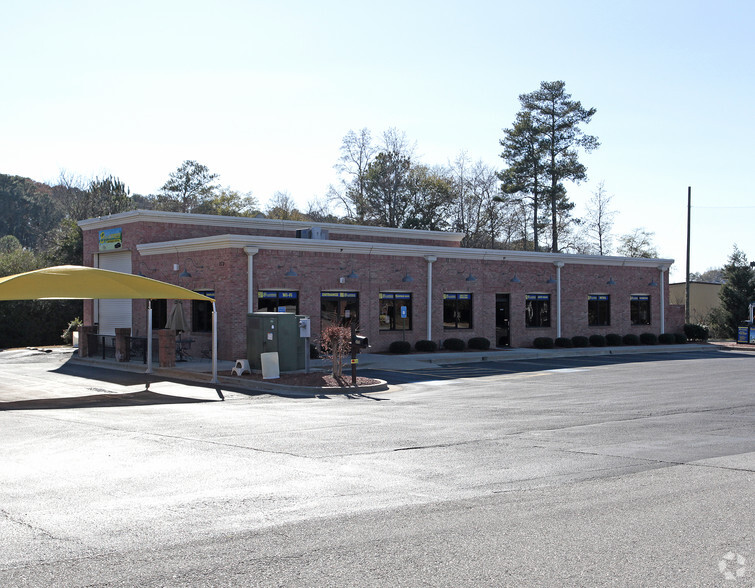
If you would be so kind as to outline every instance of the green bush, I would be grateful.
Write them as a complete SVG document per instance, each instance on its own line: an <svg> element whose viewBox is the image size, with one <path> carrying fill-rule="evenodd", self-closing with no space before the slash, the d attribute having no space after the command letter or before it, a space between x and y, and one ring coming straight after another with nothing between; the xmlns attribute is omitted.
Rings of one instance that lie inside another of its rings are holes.
<svg viewBox="0 0 755 588"><path fill-rule="evenodd" d="M535 348L540 349L550 349L554 347L554 340L549 337L538 337L534 339L533 344Z"/></svg>
<svg viewBox="0 0 755 588"><path fill-rule="evenodd" d="M658 336L658 343L666 345L673 344L677 343L674 334L668 333L663 333Z"/></svg>
<svg viewBox="0 0 755 588"><path fill-rule="evenodd" d="M606 344L609 346L620 346L623 344L622 337L619 335L614 333L610 333L606 335Z"/></svg>
<svg viewBox="0 0 755 588"><path fill-rule="evenodd" d="M419 352L435 352L438 347L437 343L431 340L420 340L415 343L415 350Z"/></svg>
<svg viewBox="0 0 755 588"><path fill-rule="evenodd" d="M623 340L624 345L633 346L639 345L640 341L639 337L635 334L628 334L624 335Z"/></svg>
<svg viewBox="0 0 755 588"><path fill-rule="evenodd" d="M579 348L589 347L589 341L588 337L582 336L573 336L572 339L573 346Z"/></svg>
<svg viewBox="0 0 755 588"><path fill-rule="evenodd" d="M390 344L389 349L389 353L400 354L407 354L411 352L411 344L407 341L395 341Z"/></svg>
<svg viewBox="0 0 755 588"><path fill-rule="evenodd" d="M483 337L474 337L469 339L466 346L470 349L483 350L489 350L491 343L487 338Z"/></svg>
<svg viewBox="0 0 755 588"><path fill-rule="evenodd" d="M449 338L443 341L443 348L452 351L461 351L465 349L465 344L463 340L456 338Z"/></svg>
<svg viewBox="0 0 755 588"><path fill-rule="evenodd" d="M674 336L676 345L677 344L686 344L687 342L687 337L682 333L675 333Z"/></svg>
<svg viewBox="0 0 755 588"><path fill-rule="evenodd" d="M707 327L703 325L697 324L685 324L683 328L684 334L688 340L693 341L706 341L709 337L709 331Z"/></svg>
<svg viewBox="0 0 755 588"><path fill-rule="evenodd" d="M653 333L642 333L639 338L642 345L655 345L659 342L657 336Z"/></svg>
<svg viewBox="0 0 755 588"><path fill-rule="evenodd" d="M67 345L71 345L73 341L73 332L78 331L78 329L83 323L81 318L77 317L70 321L67 327L63 332L61 336L63 340Z"/></svg>
<svg viewBox="0 0 755 588"><path fill-rule="evenodd" d="M556 347L565 348L570 348L574 347L573 343L571 339L566 337L559 337L555 339L555 345Z"/></svg>
<svg viewBox="0 0 755 588"><path fill-rule="evenodd" d="M594 334L589 337L589 342L591 346L596 347L606 347L606 337L602 335L598 334Z"/></svg>

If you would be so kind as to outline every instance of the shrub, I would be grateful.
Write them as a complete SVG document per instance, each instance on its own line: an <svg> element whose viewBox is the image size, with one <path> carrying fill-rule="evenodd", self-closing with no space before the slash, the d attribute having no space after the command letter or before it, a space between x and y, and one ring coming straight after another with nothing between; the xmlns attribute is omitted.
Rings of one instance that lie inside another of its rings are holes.
<svg viewBox="0 0 755 588"><path fill-rule="evenodd" d="M312 343L310 343L310 359L319 359L320 357L320 352L317 345Z"/></svg>
<svg viewBox="0 0 755 588"><path fill-rule="evenodd" d="M550 349L554 347L554 340L549 337L538 337L534 339L533 344L535 348L540 349Z"/></svg>
<svg viewBox="0 0 755 588"><path fill-rule="evenodd" d="M77 317L70 321L67 327L63 332L61 336L63 340L67 345L71 345L73 341L73 332L78 330L78 329L83 323L81 319Z"/></svg>
<svg viewBox="0 0 755 588"><path fill-rule="evenodd" d="M587 337L583 336L573 336L572 339L573 346L576 347L581 348L590 346L589 345L589 340Z"/></svg>
<svg viewBox="0 0 755 588"><path fill-rule="evenodd" d="M572 340L569 338L564 337L560 337L555 339L555 345L556 347L565 348L571 348L574 346Z"/></svg>
<svg viewBox="0 0 755 588"><path fill-rule="evenodd" d="M658 336L658 343L667 345L671 344L675 344L676 340L674 334L668 333L663 333Z"/></svg>
<svg viewBox="0 0 755 588"><path fill-rule="evenodd" d="M437 343L431 340L420 340L415 343L415 350L421 352L435 352L438 347Z"/></svg>
<svg viewBox="0 0 755 588"><path fill-rule="evenodd" d="M351 345L351 333L350 328L333 325L329 325L321 331L319 344L325 358L332 360L332 375L335 377L342 377L343 358L348 355Z"/></svg>
<svg viewBox="0 0 755 588"><path fill-rule="evenodd" d="M389 352L396 354L407 354L411 352L411 343L401 340L403 341L396 341L392 342L389 346Z"/></svg>
<svg viewBox="0 0 755 588"><path fill-rule="evenodd" d="M639 338L642 345L655 345L659 342L657 336L653 333L642 333Z"/></svg>
<svg viewBox="0 0 755 588"><path fill-rule="evenodd" d="M443 343L443 348L448 350L455 351L461 351L465 349L465 344L463 340L456 338L447 338Z"/></svg>
<svg viewBox="0 0 755 588"><path fill-rule="evenodd" d="M640 344L640 340L638 336L635 334L628 334L624 335L623 340L624 345L635 346Z"/></svg>
<svg viewBox="0 0 755 588"><path fill-rule="evenodd" d="M688 340L695 341L707 341L709 335L709 331L707 327L703 325L697 324L685 324L683 328L684 334Z"/></svg>
<svg viewBox="0 0 755 588"><path fill-rule="evenodd" d="M606 347L606 340L605 336L598 334L594 334L589 337L589 342L591 346L596 347Z"/></svg>
<svg viewBox="0 0 755 588"><path fill-rule="evenodd" d="M469 339L466 346L470 349L483 350L488 350L490 347L490 342L487 338L483 337L474 337Z"/></svg>
<svg viewBox="0 0 755 588"><path fill-rule="evenodd" d="M687 342L687 337L682 333L675 333L674 336L676 345L677 344L686 344Z"/></svg>
<svg viewBox="0 0 755 588"><path fill-rule="evenodd" d="M606 335L606 344L609 346L621 346L623 342L622 341L622 337L619 335L614 333L610 333Z"/></svg>

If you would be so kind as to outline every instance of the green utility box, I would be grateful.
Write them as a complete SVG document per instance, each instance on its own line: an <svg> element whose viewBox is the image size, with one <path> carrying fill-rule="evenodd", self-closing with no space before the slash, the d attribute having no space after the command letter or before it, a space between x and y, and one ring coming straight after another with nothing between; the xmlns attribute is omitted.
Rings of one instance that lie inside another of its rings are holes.
<svg viewBox="0 0 755 588"><path fill-rule="evenodd" d="M305 369L305 339L300 336L299 321L305 317L293 313L255 312L247 315L247 358L252 369L262 370L261 353L277 352L280 372L287 372Z"/></svg>

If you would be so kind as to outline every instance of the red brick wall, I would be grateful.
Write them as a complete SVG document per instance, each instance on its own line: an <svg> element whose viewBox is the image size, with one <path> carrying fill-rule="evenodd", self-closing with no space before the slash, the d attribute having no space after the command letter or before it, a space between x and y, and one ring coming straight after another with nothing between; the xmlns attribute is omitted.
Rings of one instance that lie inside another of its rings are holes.
<svg viewBox="0 0 755 588"><path fill-rule="evenodd" d="M421 257L396 257L309 251L284 251L261 249L253 256L254 278L253 307L257 310L257 290L295 290L299 291L300 313L312 317L313 340L320 331L320 293L324 290L358 291L361 333L369 338L373 351L385 351L390 343L402 338L402 331L379 331L379 292L384 291L412 292L412 330L406 332L406 339L412 343L427 338L427 261ZM515 347L531 346L535 336L556 337L556 284L546 283L558 273L552 262L473 260L439 257L432 265L433 277L431 339L437 342L450 337L469 338L481 335L496 343L496 293L510 294L511 345ZM246 356L247 272L248 257L242 248L139 256L135 245L142 243L190 238L228 232L227 228L155 223L131 223L123 225L124 249L131 251L133 272L195 290L215 290L219 322L219 354L222 359L238 359ZM562 291L562 336L616 333L620 334L650 332L660 334L660 287L648 284L661 278L656 268L575 264L567 264L561 269ZM448 292L467 292L473 295L473 328L461 330L443 330L443 294ZM546 328L526 328L525 323L525 296L528 292L551 294L551 326ZM606 327L589 327L587 323L588 294L610 294L611 324ZM630 294L647 294L651 296L651 325L630 326ZM146 331L146 302L138 300L133 303L134 335L143 336ZM666 299L666 332L674 332L682 322L676 309L668 306L668 274L664 272ZM98 252L97 230L84 231L85 265L92 265L92 253ZM198 355L210 346L210 333L190 333L197 340L192 349ZM92 306L90 301L85 306L85 324L91 324ZM191 301L184 301L186 319L191 320ZM193 276L179 280L178 273L186 268ZM353 269L360 277L341 282ZM295 269L296 277L283 276L290 269ZM414 279L408 283L401 281L407 273ZM516 273L520 283L510 282ZM175 263L180 265L179 271L172 270ZM476 281L465 280L472 273ZM614 285L606 284L613 277Z"/></svg>

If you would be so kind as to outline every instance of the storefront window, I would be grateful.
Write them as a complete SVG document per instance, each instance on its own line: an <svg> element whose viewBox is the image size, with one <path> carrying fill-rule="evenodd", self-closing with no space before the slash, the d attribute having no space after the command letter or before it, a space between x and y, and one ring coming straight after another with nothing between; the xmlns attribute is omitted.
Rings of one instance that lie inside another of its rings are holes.
<svg viewBox="0 0 755 588"><path fill-rule="evenodd" d="M258 310L264 312L291 312L299 315L299 297L297 291L258 291Z"/></svg>
<svg viewBox="0 0 755 588"><path fill-rule="evenodd" d="M526 327L550 327L550 294L525 294L525 321Z"/></svg>
<svg viewBox="0 0 755 588"><path fill-rule="evenodd" d="M353 322L358 325L359 303L359 296L358 292L344 292L336 291L334 292L321 292L321 319L323 327L329 324L344 326L349 326Z"/></svg>
<svg viewBox="0 0 755 588"><path fill-rule="evenodd" d="M610 326L610 296L603 294L592 294L588 296L588 326Z"/></svg>
<svg viewBox="0 0 755 588"><path fill-rule="evenodd" d="M630 304L630 319L632 325L651 325L650 302L650 295L631 295Z"/></svg>
<svg viewBox="0 0 755 588"><path fill-rule="evenodd" d="M448 330L455 329L472 329L472 311L473 309L471 293L444 293L443 298L443 311L444 329Z"/></svg>
<svg viewBox="0 0 755 588"><path fill-rule="evenodd" d="M379 331L412 330L412 297L411 293L403 293L381 292L379 295Z"/></svg>
<svg viewBox="0 0 755 588"><path fill-rule="evenodd" d="M196 300L192 300L192 323L191 328L192 332L212 332L212 303L208 301ZM215 291L197 291L198 293L215 299Z"/></svg>

